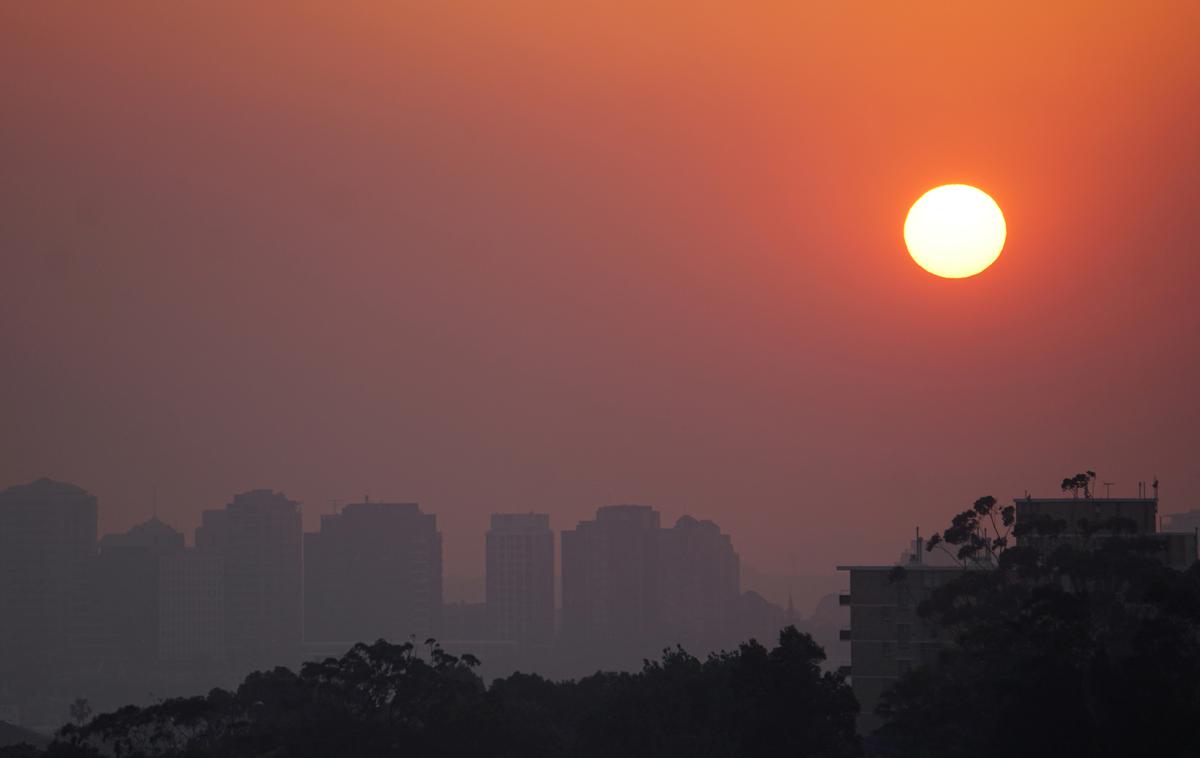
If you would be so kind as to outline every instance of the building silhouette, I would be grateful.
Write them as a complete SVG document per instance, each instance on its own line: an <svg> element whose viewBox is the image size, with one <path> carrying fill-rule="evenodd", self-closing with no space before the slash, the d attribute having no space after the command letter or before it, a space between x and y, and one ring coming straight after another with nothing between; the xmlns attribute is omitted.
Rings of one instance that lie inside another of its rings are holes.
<svg viewBox="0 0 1200 758"><path fill-rule="evenodd" d="M247 669L296 664L299 659L302 623L302 529L300 504L280 493L262 489L238 494L224 509L203 511L201 524L196 531L195 547L204 555L220 558L221 564L224 616L224 634L229 661L237 668Z"/></svg>
<svg viewBox="0 0 1200 758"><path fill-rule="evenodd" d="M445 603L442 607L439 642L448 649L450 645L460 644L476 646L482 643L490 644L497 641L494 627L490 621L486 602L458 602ZM470 648L462 652L473 652Z"/></svg>
<svg viewBox="0 0 1200 758"><path fill-rule="evenodd" d="M626 669L676 643L699 655L752 636L771 637L792 617L754 593L740 594L740 561L731 540L715 523L685 516L663 529L658 511L643 505L609 505L562 535L563 609L556 620L554 535L547 514L493 514L486 537L485 602L443 606L441 535L435 517L413 503L355 503L321 519L319 531L303 534L300 505L279 492L263 489L236 494L223 508L204 511L191 548L181 533L155 517L96 542L97 499L74 485L41 480L0 492L0 701L36 703L37 718L53 720L63 692L83 693L97 702L178 688L216 686L252 670L299 663L304 657L339 655L358 641L438 638L452 651L483 654L494 676L521 669L572 675L603 668ZM49 679L61 692L31 695Z"/></svg>
<svg viewBox="0 0 1200 758"><path fill-rule="evenodd" d="M554 562L554 535L549 526L549 514L493 514L486 537L486 609L489 629L496 640L535 644L548 644L553 640L555 611Z"/></svg>
<svg viewBox="0 0 1200 758"><path fill-rule="evenodd" d="M605 665L618 665L622 662L653 654L661 636L660 623L662 607L660 588L660 513L646 505L613 505L599 508L593 521L581 521L575 529L563 531L561 536L563 593L562 630L564 641L586 659Z"/></svg>
<svg viewBox="0 0 1200 758"><path fill-rule="evenodd" d="M43 478L27 484L14 486L0 492L0 626L0 680L15 670L37 670L78 658L90 634L86 615L89 571L96 553L97 523L97 498L78 486Z"/></svg>
<svg viewBox="0 0 1200 758"><path fill-rule="evenodd" d="M169 664L195 664L203 666L224 663L227 659L224 599L224 563L219 554L194 548L186 548L161 555L159 563L159 585L158 656L160 661Z"/></svg>
<svg viewBox="0 0 1200 758"><path fill-rule="evenodd" d="M734 644L747 632L765 630L773 637L780 629L773 622L784 617L781 610L756 596L743 597L740 587L740 560L728 535L713 522L682 515L671 528L661 528L659 512L645 505L620 505L598 508L595 520L580 522L576 529L562 532L562 644L591 666L624 667L645 657L656 657L665 646L681 645L698 656Z"/></svg>
<svg viewBox="0 0 1200 758"><path fill-rule="evenodd" d="M417 503L386 503L365 501L346 506L339 514L322 515L318 532L305 534L305 640L309 643L351 643L384 638L399 642L414 636L420 641L438 634L442 602L442 542L434 514L422 513Z"/></svg>
<svg viewBox="0 0 1200 758"><path fill-rule="evenodd" d="M1191 532L1195 533L1200 532L1200 509L1192 509L1188 511L1170 514L1162 514L1162 521L1164 530L1177 533L1186 532Z"/></svg>
<svg viewBox="0 0 1200 758"><path fill-rule="evenodd" d="M117 669L130 668L143 671L152 667L159 659L161 587L161 562L164 557L184 550L184 535L155 517L122 533L106 535L100 540L99 549L90 578L92 582L92 613L97 640L96 658Z"/></svg>
<svg viewBox="0 0 1200 758"><path fill-rule="evenodd" d="M740 598L740 560L729 537L711 520L700 521L686 515L679 518L673 528L661 530L659 556L661 573L660 590L662 595L661 626L666 644L681 644L686 649L700 653L737 643L739 630L738 605Z"/></svg>
<svg viewBox="0 0 1200 758"><path fill-rule="evenodd" d="M842 630L841 639L849 641L851 650L850 681L861 708L858 721L860 734L869 735L883 723L875 712L883 692L901 676L916 666L934 663L942 646L949 641L938 625L923 619L917 613L918 606L937 588L954 579L966 570L987 570L981 567L966 569L959 565L930 561L924 541L918 536L896 564L837 566L838 571L848 571L850 590L839 597L839 602L850 609L850 628Z"/></svg>
<svg viewBox="0 0 1200 758"><path fill-rule="evenodd" d="M1080 543L1111 535L1111 531L1104 525L1115 519L1123 522L1135 535L1153 538L1161 543L1163 561L1174 568L1182 570L1191 566L1197 559L1197 533L1184 519L1177 517L1167 522L1175 528L1184 527L1179 531L1159 531L1158 526L1158 497L1116 498L1090 496L1069 498L1035 498L1027 496L1013 500L1018 523L1039 518L1061 521L1065 531L1054 540L1068 539ZM1036 548L1048 538L1035 534L1020 538L1020 544Z"/></svg>
<svg viewBox="0 0 1200 758"><path fill-rule="evenodd" d="M776 640L781 629L789 625L794 625L799 621L789 599L789 605L786 609L768 600L756 591L749 590L740 594L735 607L736 620L735 635L737 643L750 639L756 639L765 644Z"/></svg>

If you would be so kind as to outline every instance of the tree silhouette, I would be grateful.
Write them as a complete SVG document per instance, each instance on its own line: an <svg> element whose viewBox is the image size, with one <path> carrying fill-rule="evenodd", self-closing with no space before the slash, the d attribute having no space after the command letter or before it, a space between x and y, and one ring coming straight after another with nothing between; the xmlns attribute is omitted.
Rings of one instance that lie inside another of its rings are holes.
<svg viewBox="0 0 1200 758"><path fill-rule="evenodd" d="M998 507L996 498L989 495L977 499L971 508L954 516L950 526L942 533L933 533L926 545L926 551L941 549L965 567L973 563L994 564L1006 549L1015 521L1015 506Z"/></svg>
<svg viewBox="0 0 1200 758"><path fill-rule="evenodd" d="M1073 497L1077 498L1081 491L1086 499L1092 498L1092 485L1096 477L1096 472L1089 470L1071 477L1063 478L1061 485L1062 492L1071 492Z"/></svg>
<svg viewBox="0 0 1200 758"><path fill-rule="evenodd" d="M91 717L93 712L90 704L87 698L77 697L72 702L69 707L69 716L71 721L78 725L82 725L88 721Z"/></svg>
<svg viewBox="0 0 1200 758"><path fill-rule="evenodd" d="M932 666L920 667L902 678L882 697L879 712L886 720L877 737L899 755L910 756L1189 756L1200 755L1200 736L1192 726L1200 705L1200 566L1178 573L1161 561L1161 543L1151 537L1127 533L1129 525L1117 520L1089 526L1090 538L1082 540L1062 522L1043 518L1021 526L1021 532L1039 537L1038 547L1014 546L1000 553L994 570L966 571L920 605L920 614L946 631L954 641Z"/></svg>
<svg viewBox="0 0 1200 758"><path fill-rule="evenodd" d="M206 696L170 699L144 708L129 706L78 725L64 727L52 749L97 750L120 756L250 757L255 756L382 756L571 758L647 758L806 755L850 758L862 754L854 726L859 707L842 676L821 670L824 653L811 637L790 627L781 632L776 647L769 649L752 639L733 650L701 660L676 647L634 673L598 673L577 681L554 682L519 672L486 688L474 672L475 658L447 654L431 639L419 650L412 644L358 644L341 657L303 665L299 673L282 668L248 675L236 691L214 690Z"/></svg>

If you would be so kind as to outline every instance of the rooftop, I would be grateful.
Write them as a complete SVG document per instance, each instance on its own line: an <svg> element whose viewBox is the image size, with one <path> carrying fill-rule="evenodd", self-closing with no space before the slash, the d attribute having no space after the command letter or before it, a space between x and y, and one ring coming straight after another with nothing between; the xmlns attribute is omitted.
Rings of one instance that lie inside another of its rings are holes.
<svg viewBox="0 0 1200 758"><path fill-rule="evenodd" d="M1013 502L1017 504L1030 502L1045 503L1082 503L1086 502L1101 503L1106 502L1123 503L1153 504L1158 502L1157 498L1125 497L1070 497L1037 497L1027 496L1019 498L1014 498Z"/></svg>
<svg viewBox="0 0 1200 758"><path fill-rule="evenodd" d="M14 499L61 497L92 497L90 493L74 484L52 480L44 477L27 484L15 485L0 492L0 499Z"/></svg>
<svg viewBox="0 0 1200 758"><path fill-rule="evenodd" d="M155 516L146 521L132 527L125 532L105 535L100 541L101 548L136 547L148 547L183 546L184 540L183 534L174 529Z"/></svg>
<svg viewBox="0 0 1200 758"><path fill-rule="evenodd" d="M492 513L490 520L490 530L494 532L518 532L539 531L549 531L550 515L545 513L531 513Z"/></svg>
<svg viewBox="0 0 1200 758"><path fill-rule="evenodd" d="M960 572L966 570L963 566L959 565L948 566L921 564L890 564L886 565L837 565L835 570L842 571L892 571L898 568L904 569L906 571L947 571Z"/></svg>

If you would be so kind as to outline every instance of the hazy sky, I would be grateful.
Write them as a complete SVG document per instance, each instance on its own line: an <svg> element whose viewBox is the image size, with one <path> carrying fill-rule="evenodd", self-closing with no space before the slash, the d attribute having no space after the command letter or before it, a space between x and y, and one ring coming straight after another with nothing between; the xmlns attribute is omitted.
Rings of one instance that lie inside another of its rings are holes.
<svg viewBox="0 0 1200 758"><path fill-rule="evenodd" d="M483 534L490 511L547 510L560 530L611 502L639 502L718 521L747 562L771 571L823 572L840 562L892 560L916 523L931 531L978 496L1054 495L1060 478L1090 467L1126 495L1157 474L1167 512L1200 506L1200 51L1196 2L851 4L541 3L145 3L2 3L0 19L0 486L46 475L75 482L100 496L102 532L144 520L157 485L161 516L191 535L200 511L251 487L279 488L303 503L309 530L334 499L415 499L439 516L449 574L481 574ZM994 267L972 280L939 280L915 266L902 246L904 212L923 191L948 181L976 184L996 198L1009 220L1008 246Z"/></svg>

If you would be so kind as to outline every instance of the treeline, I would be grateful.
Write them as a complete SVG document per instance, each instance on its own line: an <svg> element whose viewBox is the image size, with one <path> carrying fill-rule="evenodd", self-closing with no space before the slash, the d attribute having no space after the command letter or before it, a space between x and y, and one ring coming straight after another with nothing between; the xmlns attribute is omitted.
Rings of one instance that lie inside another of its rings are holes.
<svg viewBox="0 0 1200 758"><path fill-rule="evenodd" d="M49 749L9 748L1 756L223 756L410 756L435 757L521 756L526 758L803 755L854 756L861 754L854 727L858 704L841 677L821 670L823 651L809 636L788 627L771 650L751 640L735 650L700 660L677 648L635 673L598 673L577 681L557 682L518 673L485 686L474 672L475 659L448 655L431 640L425 645L359 644L342 657L304 665L298 674L283 668L250 674L234 692L214 690L206 696L169 700L143 708L130 706L63 729Z"/></svg>

